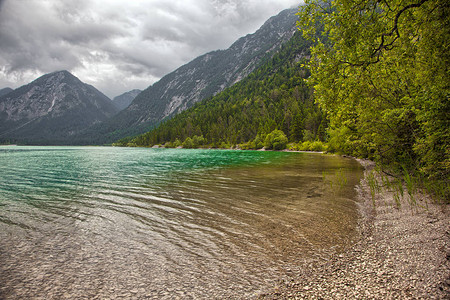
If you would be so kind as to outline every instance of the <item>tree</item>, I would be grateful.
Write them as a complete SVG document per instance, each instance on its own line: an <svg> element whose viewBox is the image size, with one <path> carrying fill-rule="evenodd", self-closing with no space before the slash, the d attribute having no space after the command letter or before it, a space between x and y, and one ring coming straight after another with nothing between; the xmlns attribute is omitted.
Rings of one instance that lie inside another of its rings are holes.
<svg viewBox="0 0 450 300"><path fill-rule="evenodd" d="M187 137L184 142L183 141L182 147L185 148L189 149L194 148L194 144L193 140L189 137Z"/></svg>
<svg viewBox="0 0 450 300"><path fill-rule="evenodd" d="M286 136L283 131L279 130L274 130L266 136L264 143L265 148L269 150L271 149L276 150L281 150L286 149L286 146L288 142L288 140Z"/></svg>
<svg viewBox="0 0 450 300"><path fill-rule="evenodd" d="M450 167L449 98L449 41L450 37L449 2L442 0L405 0L379 1L363 0L351 1L347 0L325 1L308 0L299 14L304 36L317 40L317 45L312 48L312 55L309 65L311 72L310 84L314 86L316 99L325 111L330 121L331 132L341 136L333 138L334 146L350 154L372 158L393 169L400 169L404 166L425 176L439 180L448 180ZM337 141L342 141L343 145L338 145Z"/></svg>
<svg viewBox="0 0 450 300"><path fill-rule="evenodd" d="M292 124L290 133L291 141L293 142L297 142L302 141L303 137L304 123L304 121L300 113L297 113L294 118L293 120L293 124Z"/></svg>

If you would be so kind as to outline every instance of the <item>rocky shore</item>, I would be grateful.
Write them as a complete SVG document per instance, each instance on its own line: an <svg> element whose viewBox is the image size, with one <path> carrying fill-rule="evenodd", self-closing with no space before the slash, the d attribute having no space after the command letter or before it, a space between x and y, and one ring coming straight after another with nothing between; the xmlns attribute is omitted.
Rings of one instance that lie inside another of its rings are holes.
<svg viewBox="0 0 450 300"><path fill-rule="evenodd" d="M420 194L416 195L417 206L411 206L407 200L407 194L401 201L400 209L396 204L393 193L385 189L376 194L374 206L367 177L375 165L369 161L360 161L365 168L365 177L358 188L360 211L361 215L359 224L360 238L348 251L321 260L308 262L301 272L282 282L270 292L260 295L259 299L450 299L450 222L448 205L436 204L428 197Z"/></svg>

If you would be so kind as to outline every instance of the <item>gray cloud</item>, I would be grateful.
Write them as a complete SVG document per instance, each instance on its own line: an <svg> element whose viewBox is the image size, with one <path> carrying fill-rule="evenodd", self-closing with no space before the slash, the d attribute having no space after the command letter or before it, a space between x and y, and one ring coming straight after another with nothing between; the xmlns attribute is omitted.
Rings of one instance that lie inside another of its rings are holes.
<svg viewBox="0 0 450 300"><path fill-rule="evenodd" d="M298 4L299 0L148 0L137 1L117 0L79 0L75 1L63 0L48 1L34 0L0 0L0 88L8 86L15 88L49 72L65 69L70 71L82 80L95 86L111 97L135 88L143 89L152 84L166 74L196 57L209 51L227 48L238 38L259 28L266 19L284 9Z"/></svg>

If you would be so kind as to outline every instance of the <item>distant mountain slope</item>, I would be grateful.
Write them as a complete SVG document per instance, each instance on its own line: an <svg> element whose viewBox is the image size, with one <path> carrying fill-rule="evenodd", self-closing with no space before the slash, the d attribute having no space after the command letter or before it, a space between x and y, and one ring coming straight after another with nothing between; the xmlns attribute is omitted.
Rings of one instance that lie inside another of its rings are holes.
<svg viewBox="0 0 450 300"><path fill-rule="evenodd" d="M13 91L14 90L8 87L6 88L0 89L0 97L1 97Z"/></svg>
<svg viewBox="0 0 450 300"><path fill-rule="evenodd" d="M73 136L90 125L101 122L114 115L118 111L110 99L93 87L82 82L67 71L60 71L45 75L28 84L0 97L0 141L10 141L37 144L71 144Z"/></svg>
<svg viewBox="0 0 450 300"><path fill-rule="evenodd" d="M124 93L123 94L116 97L112 100L114 105L115 105L118 110L122 110L128 107L138 94L142 92L142 90L136 89Z"/></svg>
<svg viewBox="0 0 450 300"><path fill-rule="evenodd" d="M168 120L163 122L155 129L134 139L126 138L116 143L123 145L152 146L158 144L174 147L180 146L189 147L195 144L227 148L233 145L248 143L242 147L255 148L262 148L265 137L271 132L276 129L283 131L289 142L299 142L323 139L325 135L326 121L312 95L311 90L304 79L310 76L309 71L300 65L309 59L311 43L302 38L299 31L282 48L274 57L237 84L210 98L206 99Z"/></svg>
<svg viewBox="0 0 450 300"><path fill-rule="evenodd" d="M134 135L145 132L163 120L190 107L198 101L213 95L243 79L260 65L262 61L268 59L287 41L291 38L296 30L297 9L288 9L271 18L258 30L254 33L241 38L226 50L215 51L201 56L164 77L158 82L145 90L137 96L130 106L106 122L92 128L84 135L97 137L105 141L110 142L128 135Z"/></svg>

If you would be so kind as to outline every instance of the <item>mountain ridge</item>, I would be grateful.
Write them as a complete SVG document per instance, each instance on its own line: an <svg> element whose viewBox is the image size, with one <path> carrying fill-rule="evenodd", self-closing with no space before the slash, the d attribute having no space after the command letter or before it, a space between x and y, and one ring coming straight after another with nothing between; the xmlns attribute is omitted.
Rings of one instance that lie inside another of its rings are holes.
<svg viewBox="0 0 450 300"><path fill-rule="evenodd" d="M200 56L163 77L157 82L140 93L129 106L110 119L87 130L82 138L87 140L91 137L100 138L104 143L109 143L126 136L139 134L148 131L163 120L183 111L199 101L216 94L246 77L262 63L265 59L269 59L282 45L292 37L296 30L297 15L296 17L297 8L285 10L267 20L256 32L240 38L227 49L213 51Z"/></svg>
<svg viewBox="0 0 450 300"><path fill-rule="evenodd" d="M115 106L120 110L122 110L128 107L138 94L142 92L142 90L138 89L133 89L133 90L126 92L113 98L112 100Z"/></svg>
<svg viewBox="0 0 450 300"><path fill-rule="evenodd" d="M30 83L20 87L0 98L0 140L11 140L25 143L48 144L70 143L72 137L90 125L103 121L117 113L116 109L109 98L92 86L82 82L68 71L64 70L43 75Z"/></svg>

